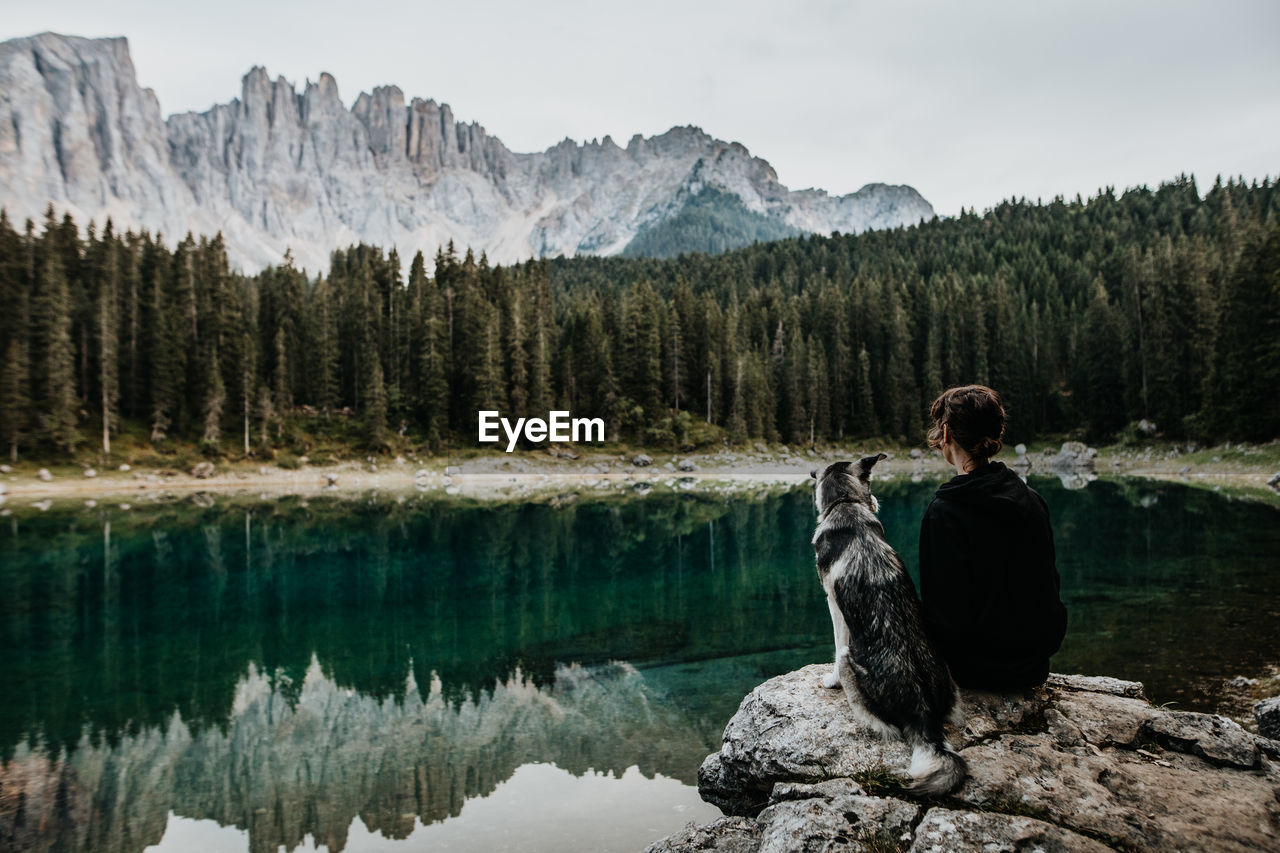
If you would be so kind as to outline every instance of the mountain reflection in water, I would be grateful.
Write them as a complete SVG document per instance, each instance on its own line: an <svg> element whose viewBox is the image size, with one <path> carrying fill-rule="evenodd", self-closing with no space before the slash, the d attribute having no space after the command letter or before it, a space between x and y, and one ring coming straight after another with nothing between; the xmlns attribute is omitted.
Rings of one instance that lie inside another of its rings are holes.
<svg viewBox="0 0 1280 853"><path fill-rule="evenodd" d="M455 820L469 802L492 813L505 802L511 830L517 826L515 798L544 767L591 784L689 785L742 696L764 678L829 656L829 618L811 565L811 495L805 490L732 497L683 494L536 504L482 504L423 497L395 499L177 502L126 512L115 506L14 512L0 531L0 848L136 852L214 822L243 832L252 851L315 845L341 850L351 833L466 843ZM1054 669L1143 679L1153 700L1212 710L1227 677L1260 672L1280 649L1280 512L1172 484L1098 482L1079 492L1037 479L1053 517L1071 629ZM936 485L894 481L875 484L888 537L914 569L919 518ZM606 827L637 818L633 848L677 828L695 815L677 812L678 796L663 815L641 815L623 799ZM548 845L572 848L574 826L545 820L523 832L558 832ZM688 788L684 808L704 808Z"/></svg>

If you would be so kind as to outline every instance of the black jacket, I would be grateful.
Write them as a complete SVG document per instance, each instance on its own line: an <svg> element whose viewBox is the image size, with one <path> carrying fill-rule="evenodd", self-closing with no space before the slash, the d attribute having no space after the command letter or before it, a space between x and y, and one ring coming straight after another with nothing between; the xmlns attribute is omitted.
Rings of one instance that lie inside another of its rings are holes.
<svg viewBox="0 0 1280 853"><path fill-rule="evenodd" d="M957 476L939 488L922 521L919 547L921 595L926 628L960 686L990 689L1019 689L1042 683L1048 675L1050 656L1058 650L1066 632L1066 610L1060 599L1052 532L1046 505L1042 498L1001 462L990 462L967 475Z"/></svg>

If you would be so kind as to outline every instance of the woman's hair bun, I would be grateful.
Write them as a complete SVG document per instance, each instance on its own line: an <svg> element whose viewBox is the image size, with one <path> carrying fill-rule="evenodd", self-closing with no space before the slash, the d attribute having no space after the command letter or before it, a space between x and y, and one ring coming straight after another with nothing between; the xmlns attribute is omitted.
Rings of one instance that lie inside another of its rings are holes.
<svg viewBox="0 0 1280 853"><path fill-rule="evenodd" d="M970 385L948 389L933 402L930 413L934 423L928 434L929 446L938 447L941 440L943 426L947 427L956 443L972 456L983 461L997 454L1003 448L1003 437L1008 416L998 393L986 386Z"/></svg>

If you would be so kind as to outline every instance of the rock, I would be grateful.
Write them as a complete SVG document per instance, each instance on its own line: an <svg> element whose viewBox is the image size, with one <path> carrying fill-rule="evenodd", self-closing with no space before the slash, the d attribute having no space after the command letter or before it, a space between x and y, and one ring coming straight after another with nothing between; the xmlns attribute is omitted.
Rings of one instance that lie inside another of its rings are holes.
<svg viewBox="0 0 1280 853"><path fill-rule="evenodd" d="M918 448L913 448L910 452L910 458L914 460L918 460L923 458L924 454L922 450Z"/></svg>
<svg viewBox="0 0 1280 853"><path fill-rule="evenodd" d="M637 467L647 467L653 464L653 459L647 455L642 453L634 456L631 463Z"/></svg>
<svg viewBox="0 0 1280 853"><path fill-rule="evenodd" d="M1136 425L1138 431L1145 436L1154 436L1157 432L1157 425L1149 419L1143 418Z"/></svg>
<svg viewBox="0 0 1280 853"><path fill-rule="evenodd" d="M748 695L726 727L721 749L706 758L698 774L701 795L737 819L672 836L660 850L693 850L696 838L711 844L720 825L726 839L761 839L759 849L868 849L872 837L881 848L917 851L1171 849L1241 851L1272 848L1280 825L1280 771L1274 763L1280 748L1219 716L1154 708L1145 698L1141 684L1102 677L1051 675L1044 685L1018 694L961 691L964 725L947 733L968 763L971 776L942 805L910 802L896 785L911 757L903 742L880 740L857 724L841 692L822 688L819 680L830 664L818 664L769 680Z"/></svg>
<svg viewBox="0 0 1280 853"><path fill-rule="evenodd" d="M1090 471L1093 467L1093 461L1097 454L1096 449L1090 448L1082 442L1070 441L1062 444L1058 453L1051 461L1051 467L1056 470L1086 469Z"/></svg>
<svg viewBox="0 0 1280 853"><path fill-rule="evenodd" d="M45 499L34 503L31 505L43 512L45 512L52 507L52 501L49 499Z"/></svg>
<svg viewBox="0 0 1280 853"><path fill-rule="evenodd" d="M1267 486L1268 485L1280 491L1280 472L1276 472L1267 482Z"/></svg>
<svg viewBox="0 0 1280 853"><path fill-rule="evenodd" d="M336 486L338 482L338 478L337 474L330 473L326 475L327 486L333 487Z"/></svg>
<svg viewBox="0 0 1280 853"><path fill-rule="evenodd" d="M444 475L450 477L458 475L461 473L460 466L446 466L444 473Z"/></svg>
<svg viewBox="0 0 1280 853"><path fill-rule="evenodd" d="M37 478L44 482L50 482L53 478L52 474L45 468L38 469Z"/></svg>
<svg viewBox="0 0 1280 853"><path fill-rule="evenodd" d="M89 468L84 471L84 476L87 478L96 478L97 474L96 470L92 468Z"/></svg>
<svg viewBox="0 0 1280 853"><path fill-rule="evenodd" d="M1034 851L1038 853L1107 853L1113 849L1090 838L1041 820L998 813L981 813L935 808L929 811L916 829L909 853L958 853L988 851Z"/></svg>
<svg viewBox="0 0 1280 853"><path fill-rule="evenodd" d="M698 470L698 466L691 460L683 459L677 465L678 470L685 472L694 472Z"/></svg>
<svg viewBox="0 0 1280 853"><path fill-rule="evenodd" d="M1254 712L1258 725L1258 731L1261 736L1274 740L1280 740L1280 697L1273 697L1257 703L1254 707Z"/></svg>
<svg viewBox="0 0 1280 853"><path fill-rule="evenodd" d="M128 472L131 470L131 466L126 463L122 463L118 469L121 472Z"/></svg>
<svg viewBox="0 0 1280 853"><path fill-rule="evenodd" d="M7 475L12 472L12 468L7 464L0 464L0 474Z"/></svg>
<svg viewBox="0 0 1280 853"><path fill-rule="evenodd" d="M424 468L420 468L415 472L414 477L415 480L424 480L430 478L430 471Z"/></svg>
<svg viewBox="0 0 1280 853"><path fill-rule="evenodd" d="M678 851L717 851L721 853L755 853L760 850L761 831L755 821L738 817L726 817L702 827L690 823L682 830L645 848L644 853L674 853Z"/></svg>
<svg viewBox="0 0 1280 853"><path fill-rule="evenodd" d="M754 450L760 454L768 454L768 450L767 446L758 442L753 445Z"/></svg>
<svg viewBox="0 0 1280 853"><path fill-rule="evenodd" d="M670 471L675 471L675 463L669 461L664 464L663 469Z"/></svg>
<svg viewBox="0 0 1280 853"><path fill-rule="evenodd" d="M208 461L204 461L197 464L190 469L190 475L198 479L208 479L214 472L215 467L213 463Z"/></svg>
<svg viewBox="0 0 1280 853"><path fill-rule="evenodd" d="M1015 452L1017 456L1022 457L1027 454L1027 446L1023 443L1018 443L1015 447Z"/></svg>

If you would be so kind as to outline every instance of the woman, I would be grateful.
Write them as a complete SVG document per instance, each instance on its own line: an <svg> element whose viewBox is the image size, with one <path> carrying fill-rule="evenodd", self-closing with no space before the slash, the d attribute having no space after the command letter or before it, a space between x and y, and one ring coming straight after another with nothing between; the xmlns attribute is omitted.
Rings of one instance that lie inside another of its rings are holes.
<svg viewBox="0 0 1280 853"><path fill-rule="evenodd" d="M1024 689L1044 682L1049 672L1049 657L1059 649L1066 629L1066 610L1060 600L1052 532L1045 501L1002 463L991 459L1001 448L1007 416L998 394L986 386L972 385L948 389L932 404L929 445L939 449L958 474L938 489L922 520L920 540L920 584L926 629L950 667L952 676L961 687L994 690Z"/></svg>

